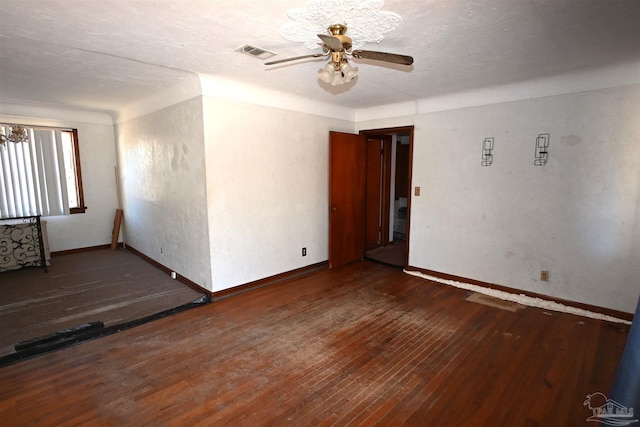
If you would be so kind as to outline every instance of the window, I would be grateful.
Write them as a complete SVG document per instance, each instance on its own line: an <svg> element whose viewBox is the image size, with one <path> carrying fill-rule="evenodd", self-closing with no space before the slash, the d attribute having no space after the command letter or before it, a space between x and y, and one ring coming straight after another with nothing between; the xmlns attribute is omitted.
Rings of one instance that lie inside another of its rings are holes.
<svg viewBox="0 0 640 427"><path fill-rule="evenodd" d="M36 215L48 216L81 213L85 212L81 175L77 131L73 129L30 127L0 124L0 218L6 218Z"/></svg>
<svg viewBox="0 0 640 427"><path fill-rule="evenodd" d="M86 208L84 204L84 199L82 185L77 130L73 130L61 132L65 167L65 177L69 202L70 214L85 213Z"/></svg>

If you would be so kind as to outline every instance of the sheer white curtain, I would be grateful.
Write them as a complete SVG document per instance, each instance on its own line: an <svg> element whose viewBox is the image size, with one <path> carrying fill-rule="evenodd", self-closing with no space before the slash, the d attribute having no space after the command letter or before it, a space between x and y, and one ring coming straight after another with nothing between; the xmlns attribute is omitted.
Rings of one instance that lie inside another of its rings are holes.
<svg viewBox="0 0 640 427"><path fill-rule="evenodd" d="M30 141L23 143L6 142L0 146L0 218L36 215L49 216L69 214L69 205L65 177L64 157L62 149L61 132L53 129L35 129L27 128ZM9 131L9 126L0 126L0 132L6 136Z"/></svg>

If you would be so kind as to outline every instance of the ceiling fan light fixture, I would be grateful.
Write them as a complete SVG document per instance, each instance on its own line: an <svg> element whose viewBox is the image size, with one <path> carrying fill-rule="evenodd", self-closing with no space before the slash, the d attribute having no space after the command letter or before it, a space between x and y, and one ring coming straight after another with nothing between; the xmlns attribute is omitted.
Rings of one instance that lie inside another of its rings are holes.
<svg viewBox="0 0 640 427"><path fill-rule="evenodd" d="M351 67L351 65L347 62L345 60L341 67L341 71L343 76L343 80L346 82L350 81L357 77L358 73L358 68L356 67Z"/></svg>
<svg viewBox="0 0 640 427"><path fill-rule="evenodd" d="M335 87L350 82L358 76L358 68L354 68L347 62L347 58L365 59L403 65L411 65L414 59L407 55L357 49L363 44L369 42L380 42L383 38L382 34L394 30L402 20L400 16L392 12L382 11L384 0L308 0L307 8L292 9L287 13L294 22L289 22L280 27L280 34L287 40L304 42L306 47L313 49L322 48L322 54L305 55L268 62L264 65L272 65L311 57L330 56L330 62L317 71L318 79ZM347 35L347 21L358 27L353 39ZM324 28L328 34L319 33Z"/></svg>
<svg viewBox="0 0 640 427"><path fill-rule="evenodd" d="M323 81L328 83L332 83L333 77L335 73L335 69L332 64L333 63L328 63L325 67L318 70L318 78Z"/></svg>
<svg viewBox="0 0 640 427"><path fill-rule="evenodd" d="M333 86L341 85L349 82L358 76L358 68L351 67L351 65L345 60L341 63L330 62L323 68L318 70L318 78L323 81Z"/></svg>

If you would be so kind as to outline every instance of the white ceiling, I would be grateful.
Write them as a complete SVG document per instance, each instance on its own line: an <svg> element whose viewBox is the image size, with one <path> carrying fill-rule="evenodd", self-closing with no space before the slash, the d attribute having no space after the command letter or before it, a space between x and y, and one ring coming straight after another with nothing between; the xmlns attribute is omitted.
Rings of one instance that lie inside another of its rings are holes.
<svg viewBox="0 0 640 427"><path fill-rule="evenodd" d="M411 55L415 58L414 66L406 67L364 61L350 60L361 71L353 84L333 87L319 81L316 72L327 60L306 60L265 68L263 61L234 51L247 43L277 52L275 59L312 53L302 43L285 40L279 34L280 27L291 20L286 13L291 9L307 7L307 0L0 0L0 100L113 112L196 74L214 75L349 108L363 108L537 79L584 70L640 61L640 0L386 0L383 9L401 15L402 21L397 29L385 34L380 44L368 43L361 48Z"/></svg>

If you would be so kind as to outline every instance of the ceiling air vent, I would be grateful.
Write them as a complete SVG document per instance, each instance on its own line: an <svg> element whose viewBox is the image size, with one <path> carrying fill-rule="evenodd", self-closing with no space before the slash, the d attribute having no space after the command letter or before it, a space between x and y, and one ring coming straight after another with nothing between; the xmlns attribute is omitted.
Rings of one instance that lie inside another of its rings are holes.
<svg viewBox="0 0 640 427"><path fill-rule="evenodd" d="M276 55L276 53L271 51L266 50L255 46L249 45L245 45L235 50L238 52L246 54L260 59L267 59L272 57Z"/></svg>

